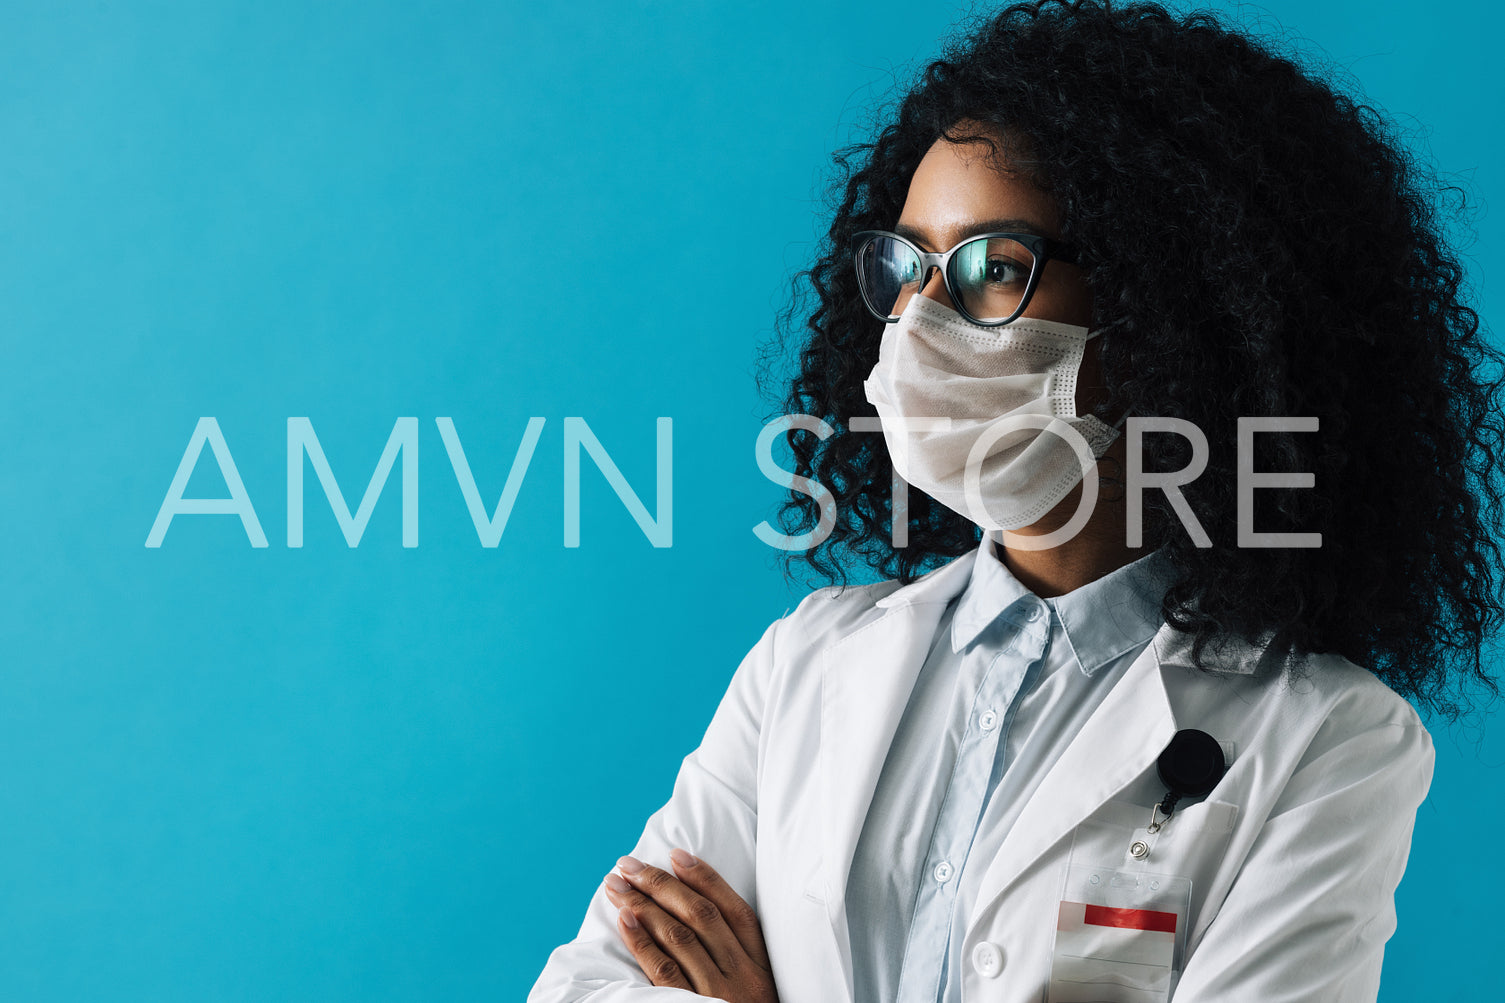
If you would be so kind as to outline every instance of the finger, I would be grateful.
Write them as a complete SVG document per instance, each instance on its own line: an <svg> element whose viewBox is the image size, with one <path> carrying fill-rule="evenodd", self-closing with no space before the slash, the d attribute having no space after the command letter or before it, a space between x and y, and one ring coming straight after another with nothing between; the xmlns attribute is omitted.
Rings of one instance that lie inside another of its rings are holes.
<svg viewBox="0 0 1505 1003"><path fill-rule="evenodd" d="M652 985L678 988L693 991L683 971L675 961L663 952L638 920L629 906L619 909L617 927L619 935Z"/></svg>
<svg viewBox="0 0 1505 1003"><path fill-rule="evenodd" d="M629 908L661 952L674 961L697 992L721 982L721 970L706 951L695 930L667 911L651 897L627 883L620 874L614 872L607 875L603 883L609 901L620 909Z"/></svg>
<svg viewBox="0 0 1505 1003"><path fill-rule="evenodd" d="M705 861L680 848L673 848L670 855L676 873L682 882L716 905L723 919L749 957L765 970L771 967L759 920L753 907L734 890L728 882Z"/></svg>
<svg viewBox="0 0 1505 1003"><path fill-rule="evenodd" d="M716 904L681 881L675 875L627 856L620 859L618 865L626 879L637 890L647 895L667 913L694 932L721 975L731 975L744 966L750 956L722 916Z"/></svg>

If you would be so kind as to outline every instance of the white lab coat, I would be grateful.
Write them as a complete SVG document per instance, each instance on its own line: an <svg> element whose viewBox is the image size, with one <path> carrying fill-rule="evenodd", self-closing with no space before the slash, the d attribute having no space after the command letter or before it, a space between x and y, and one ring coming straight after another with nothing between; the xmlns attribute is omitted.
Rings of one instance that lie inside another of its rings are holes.
<svg viewBox="0 0 1505 1003"><path fill-rule="evenodd" d="M1164 624L1041 782L993 860L968 862L987 869L963 946L963 999L971 1003L1036 1003L1047 998L1053 940L1067 864L1073 853L1122 859L1135 839L1148 843L1153 871L1190 878L1192 886L1183 964L1173 1001L1344 1003L1376 999L1384 944L1397 927L1392 897L1406 864L1415 814L1430 785L1434 758L1431 738L1412 707L1367 671L1336 655L1313 656L1304 682L1256 669L1262 651L1241 644L1213 659L1224 671L1203 675L1189 665L1190 637ZM844 895L854 849L885 755L945 605L965 588L974 557L967 555L902 588L896 582L813 593L769 628L740 664L698 748L683 760L670 800L650 817L632 855L668 870L672 845L700 854L757 909L783 1003L855 1003ZM649 984L616 933L615 911L598 887L577 938L552 952L528 1003L677 1003L694 995ZM1155 761L1178 729L1208 731L1231 753L1224 778L1204 800L1183 805L1157 834L1146 833L1152 807L1164 794Z"/></svg>

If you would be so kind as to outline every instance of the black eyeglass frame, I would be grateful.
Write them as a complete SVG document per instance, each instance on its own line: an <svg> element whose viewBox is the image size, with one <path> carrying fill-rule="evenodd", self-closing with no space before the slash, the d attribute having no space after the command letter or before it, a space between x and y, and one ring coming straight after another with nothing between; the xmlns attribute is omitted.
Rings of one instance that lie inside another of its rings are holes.
<svg viewBox="0 0 1505 1003"><path fill-rule="evenodd" d="M969 236L945 252L925 252L911 241L893 232L881 230L862 230L852 236L853 264L864 304L873 315L886 323L895 323L899 315L885 315L875 308L868 292L860 263L861 255L872 240L883 237L895 240L910 248L921 263L921 289L928 279L932 268L940 268L944 285L955 309L970 322L985 327L1001 326L1017 319L1028 305L1047 262L1057 260L1070 264L1078 264L1078 252L1074 246L1036 234L1008 232L988 232ZM1019 304L1011 315L1002 319L984 320L974 317L954 291L951 264L957 250L975 241L1005 237L1024 246L1033 255L1033 265Z"/></svg>

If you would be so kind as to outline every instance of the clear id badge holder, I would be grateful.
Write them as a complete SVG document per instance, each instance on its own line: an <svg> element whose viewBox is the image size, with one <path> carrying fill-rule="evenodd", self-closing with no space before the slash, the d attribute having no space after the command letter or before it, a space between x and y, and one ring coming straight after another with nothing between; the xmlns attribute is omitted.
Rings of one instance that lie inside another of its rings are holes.
<svg viewBox="0 0 1505 1003"><path fill-rule="evenodd" d="M1191 879L1151 871L1129 854L1130 839L1104 840L1102 831L1088 825L1078 829L1059 902L1048 995L1048 1003L1166 1003L1179 975L1184 953L1191 894ZM1117 847L1118 859L1108 847Z"/></svg>
<svg viewBox="0 0 1505 1003"><path fill-rule="evenodd" d="M1196 729L1180 729L1156 761L1157 775L1168 791L1151 812L1148 824L1139 829L1121 813L1134 808L1119 802L1119 817L1085 822L1076 829L1058 909L1048 996L1049 1003L1168 1003L1183 966L1191 897L1191 879L1155 870L1154 846L1182 798L1207 796L1224 776L1229 751L1211 735Z"/></svg>

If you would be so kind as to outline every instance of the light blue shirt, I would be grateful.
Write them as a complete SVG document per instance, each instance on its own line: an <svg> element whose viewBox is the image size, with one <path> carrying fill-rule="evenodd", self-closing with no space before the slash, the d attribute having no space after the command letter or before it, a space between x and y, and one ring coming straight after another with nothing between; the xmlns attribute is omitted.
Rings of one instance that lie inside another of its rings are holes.
<svg viewBox="0 0 1505 1003"><path fill-rule="evenodd" d="M856 1003L961 1003L961 945L976 904L978 886L1024 803L1099 703L1161 625L1159 604L1169 576L1163 553L1153 552L1063 596L1042 599L1027 590L999 559L990 535L977 550L968 586L946 609L889 749L856 849L847 889L846 905L855 973Z"/></svg>

